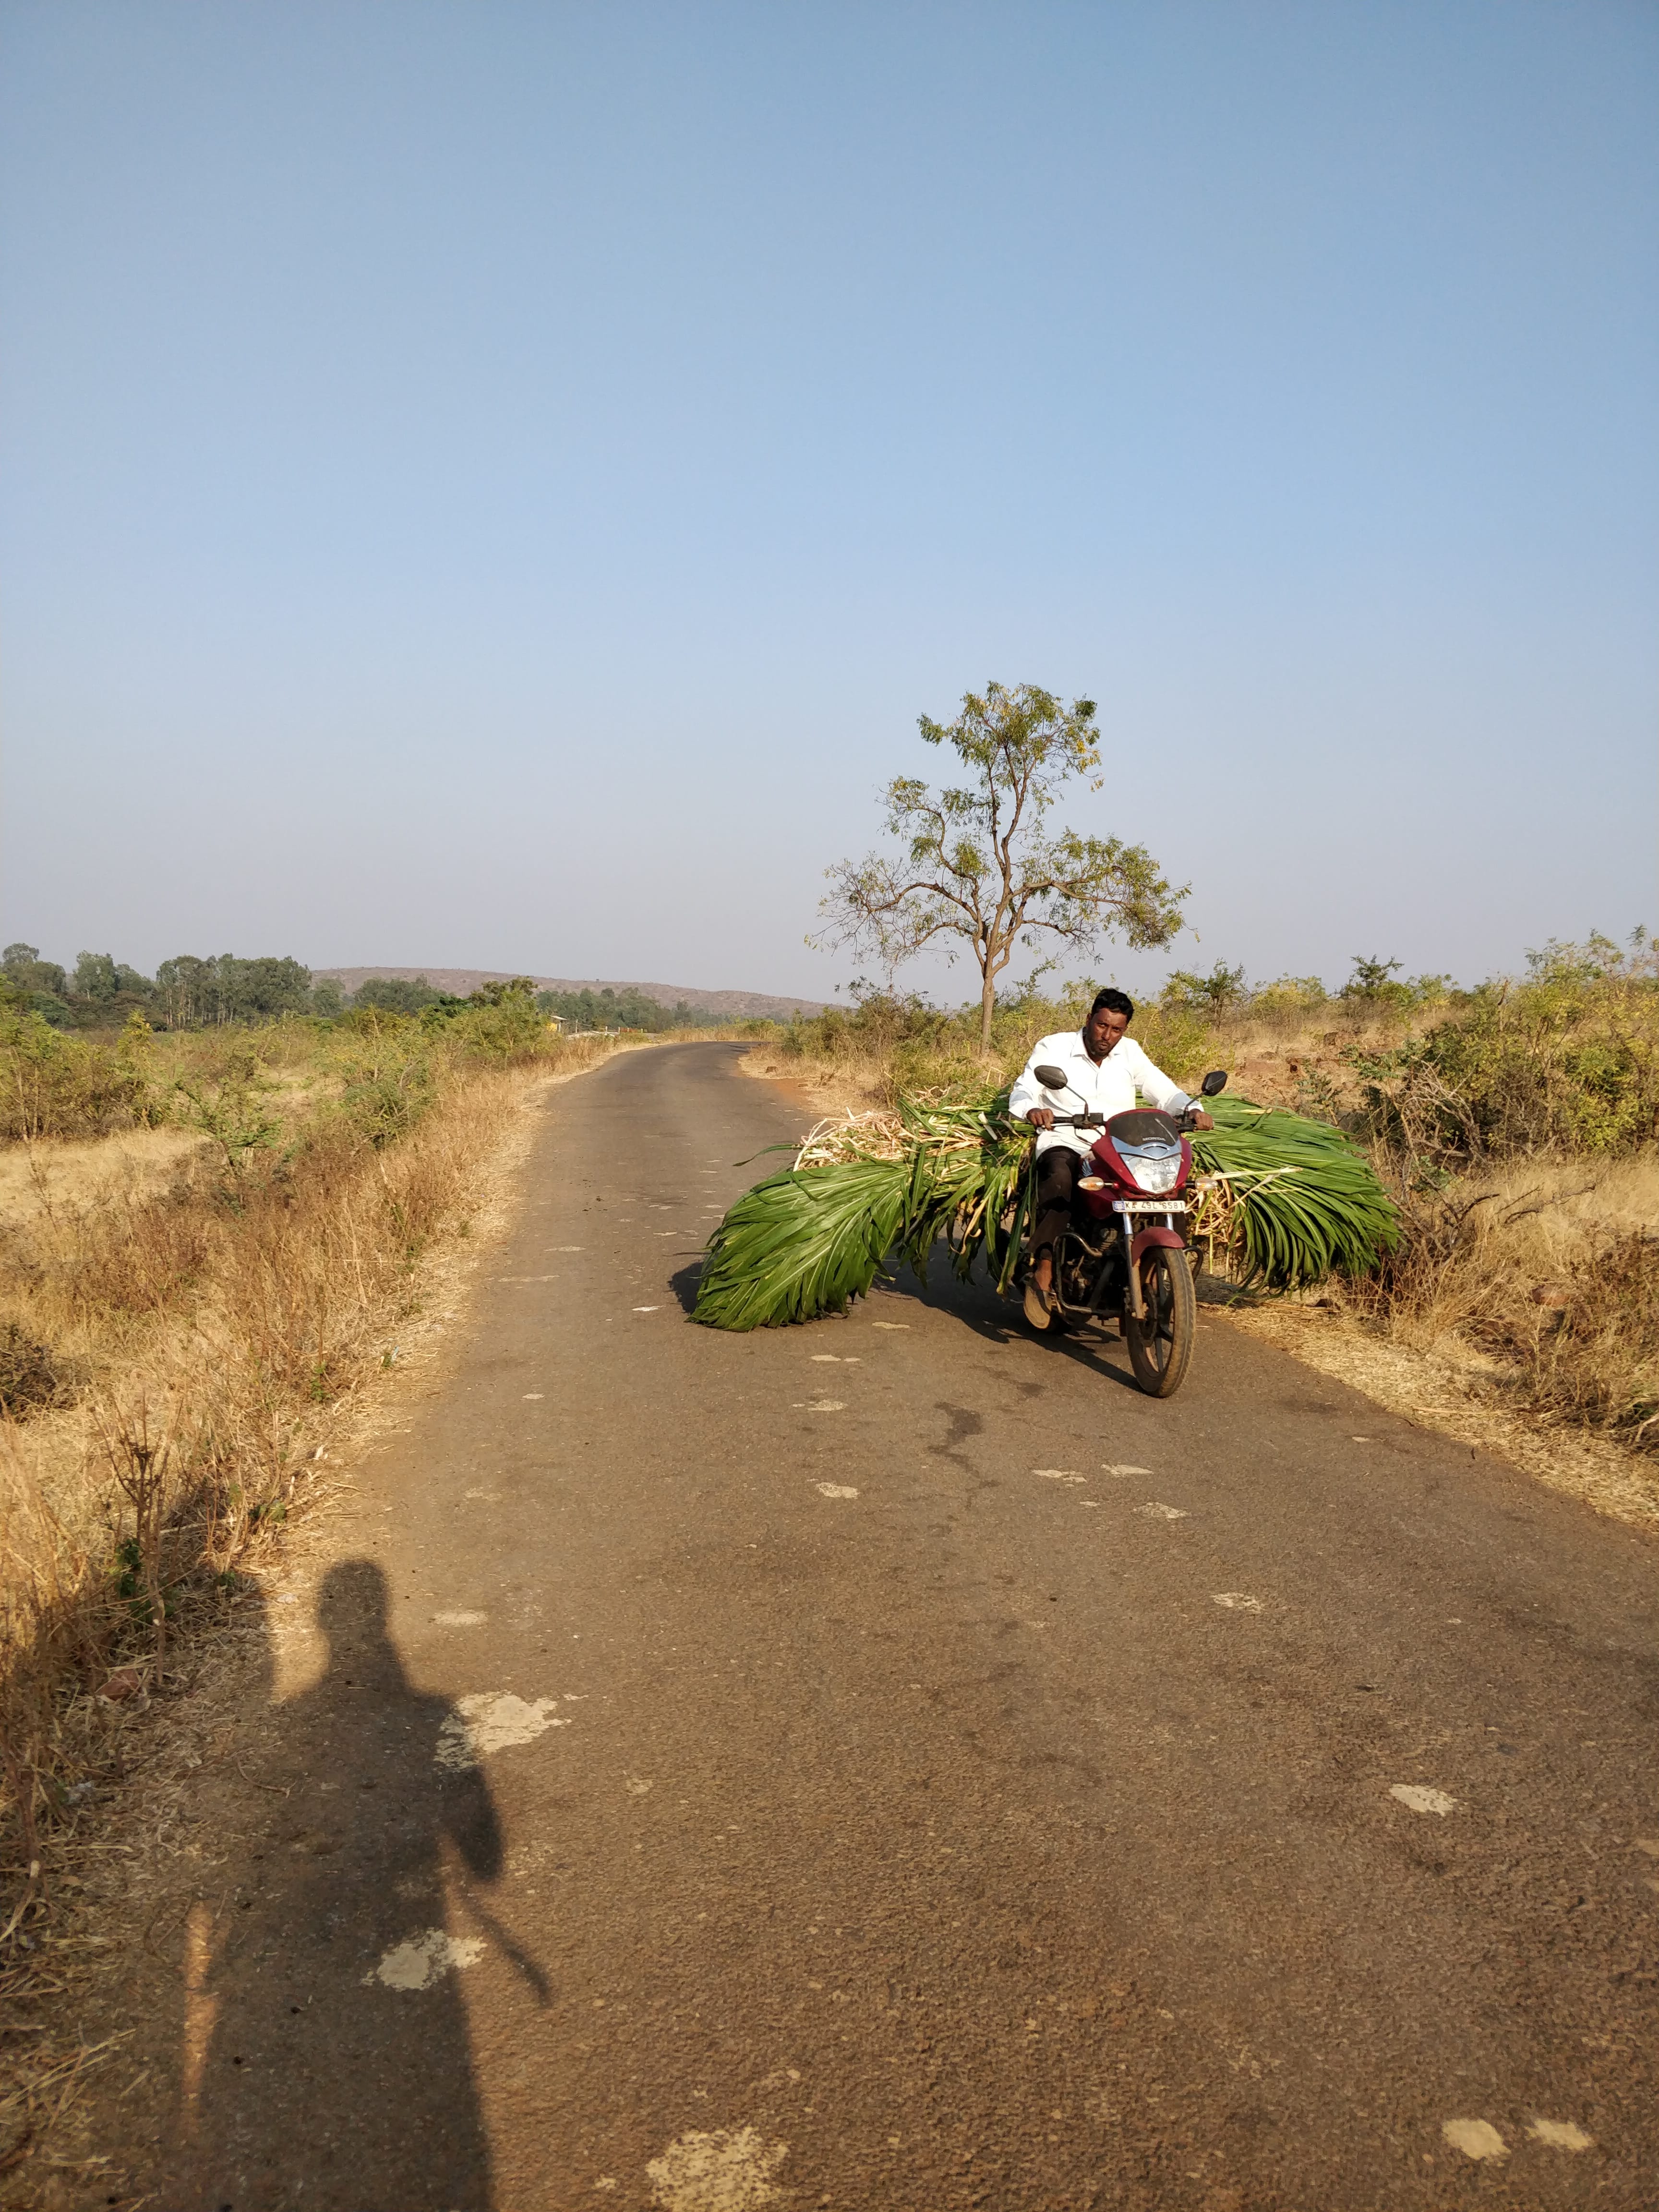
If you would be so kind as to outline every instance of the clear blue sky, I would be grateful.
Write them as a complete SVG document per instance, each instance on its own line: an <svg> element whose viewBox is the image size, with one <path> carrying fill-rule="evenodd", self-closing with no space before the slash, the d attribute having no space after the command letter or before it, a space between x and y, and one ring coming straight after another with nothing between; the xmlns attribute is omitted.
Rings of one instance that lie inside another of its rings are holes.
<svg viewBox="0 0 1659 2212"><path fill-rule="evenodd" d="M1175 962L1342 976L1356 951L1474 978L1549 937L1658 921L1659 10L1642 0L1070 5L706 4L14 0L0 9L0 346L5 838L0 929L62 959L105 948L145 968L178 950L292 952L308 962L457 964L821 993L858 964L805 950L826 865L872 842L884 779L938 766L914 728L992 676L1097 698L1112 773L1076 823L1141 840L1195 890ZM1172 962L1104 952L1094 969L1145 985ZM954 998L971 978L933 969L916 979Z"/></svg>

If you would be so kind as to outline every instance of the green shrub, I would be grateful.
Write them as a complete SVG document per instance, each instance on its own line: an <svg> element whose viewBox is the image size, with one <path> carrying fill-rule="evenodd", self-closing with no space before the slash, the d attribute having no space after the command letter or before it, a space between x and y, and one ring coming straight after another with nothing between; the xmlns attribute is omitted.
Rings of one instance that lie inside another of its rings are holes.
<svg viewBox="0 0 1659 2212"><path fill-rule="evenodd" d="M118 1040L93 1039L55 1028L37 1012L0 1005L0 1138L9 1140L86 1137L161 1116L140 1048L131 1026Z"/></svg>
<svg viewBox="0 0 1659 2212"><path fill-rule="evenodd" d="M1351 1051L1345 1056L1364 1081L1367 1115L1373 1134L1398 1151L1443 1164L1554 1149L1589 1154L1628 1152L1659 1139L1659 974L1644 939L1626 957L1606 940L1594 937L1583 945L1552 945L1528 957L1528 976L1522 984L1484 985L1421 1035L1388 1052Z"/></svg>

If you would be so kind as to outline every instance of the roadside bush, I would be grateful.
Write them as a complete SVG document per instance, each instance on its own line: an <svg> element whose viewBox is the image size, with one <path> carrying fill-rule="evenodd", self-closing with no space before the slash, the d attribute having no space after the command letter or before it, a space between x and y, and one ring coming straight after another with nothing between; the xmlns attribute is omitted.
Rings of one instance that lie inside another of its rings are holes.
<svg viewBox="0 0 1659 2212"><path fill-rule="evenodd" d="M1528 1391L1534 1403L1548 1413L1612 1431L1639 1448L1659 1451L1659 1237L1637 1231L1582 1256L1569 1277L1558 1327L1535 1327L1524 1350Z"/></svg>
<svg viewBox="0 0 1659 2212"><path fill-rule="evenodd" d="M0 1322L0 1413L16 1419L39 1407L51 1403L58 1393L60 1380L50 1347L37 1341L15 1322Z"/></svg>
<svg viewBox="0 0 1659 2212"><path fill-rule="evenodd" d="M527 985L524 988L490 986L452 1013L447 1024L452 1050L460 1060L475 1065L504 1065L526 1060L550 1049L550 1033Z"/></svg>
<svg viewBox="0 0 1659 2212"><path fill-rule="evenodd" d="M1238 1012L1247 1016L1251 1024L1278 1037L1298 1035L1328 1024L1334 1018L1333 1004L1319 976L1295 977L1285 975L1253 991Z"/></svg>
<svg viewBox="0 0 1659 2212"><path fill-rule="evenodd" d="M56 1030L39 1013L0 1006L0 1139L32 1141L48 1137L91 1137L156 1116L157 1108L149 1078L144 1045L149 1031L140 1021L112 1042Z"/></svg>
<svg viewBox="0 0 1659 2212"><path fill-rule="evenodd" d="M1369 1127L1378 1140L1413 1158L1443 1166L1551 1150L1591 1154L1626 1152L1659 1140L1659 980L1652 951L1644 945L1626 958L1601 939L1583 945L1552 945L1529 957L1529 977L1518 986L1485 986L1421 1035L1391 1050L1346 1055L1363 1083Z"/></svg>

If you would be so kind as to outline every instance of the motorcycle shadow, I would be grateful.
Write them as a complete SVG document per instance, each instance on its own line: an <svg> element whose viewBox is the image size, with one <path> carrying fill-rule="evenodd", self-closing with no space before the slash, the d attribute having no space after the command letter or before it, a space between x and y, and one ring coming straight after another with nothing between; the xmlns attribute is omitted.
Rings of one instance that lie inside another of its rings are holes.
<svg viewBox="0 0 1659 2212"><path fill-rule="evenodd" d="M923 1279L907 1266L896 1270L884 1286L890 1295L912 1298L934 1310L950 1314L985 1341L1002 1345L1020 1341L1065 1358L1091 1375L1133 1392L1139 1391L1128 1364L1127 1346L1117 1333L1115 1321L1068 1324L1062 1328L1036 1333L1025 1322L1018 1299L999 1294L976 1263L975 1273L966 1282L958 1278L942 1255L935 1255Z"/></svg>

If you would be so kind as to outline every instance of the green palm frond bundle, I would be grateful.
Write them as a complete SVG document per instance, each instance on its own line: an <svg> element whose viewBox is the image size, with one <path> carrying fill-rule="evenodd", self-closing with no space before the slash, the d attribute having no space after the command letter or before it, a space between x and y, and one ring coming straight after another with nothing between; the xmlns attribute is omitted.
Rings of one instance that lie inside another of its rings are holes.
<svg viewBox="0 0 1659 2212"><path fill-rule="evenodd" d="M729 1211L711 1239L699 1286L695 1317L714 1326L738 1331L811 1319L843 1310L852 1297L866 1294L884 1259L898 1242L906 1221L910 1170L908 1162L871 1157L775 1174L745 1194Z"/></svg>
<svg viewBox="0 0 1659 2212"><path fill-rule="evenodd" d="M820 1125L804 1143L792 1168L763 1181L732 1206L711 1239L695 1310L699 1322L738 1331L837 1313L869 1290L884 1259L896 1254L921 1272L935 1242L945 1241L957 1273L965 1279L981 1251L998 1289L1009 1287L1031 1204L1029 1127L1007 1115L1007 1090L977 1089L902 1099L896 1111ZM1276 1288L1304 1287L1337 1269L1358 1272L1395 1243L1395 1213L1369 1164L1342 1132L1292 1114L1222 1099L1212 1103L1218 1127L1194 1138L1194 1165L1204 1182L1192 1231L1238 1279Z"/></svg>
<svg viewBox="0 0 1659 2212"><path fill-rule="evenodd" d="M1236 1281L1279 1290L1309 1287L1334 1273L1363 1273L1397 1243L1398 1217L1369 1162L1343 1131L1282 1109L1262 1109L1224 1096L1207 1103L1217 1127L1193 1136L1195 1178L1203 1182L1188 1231Z"/></svg>

